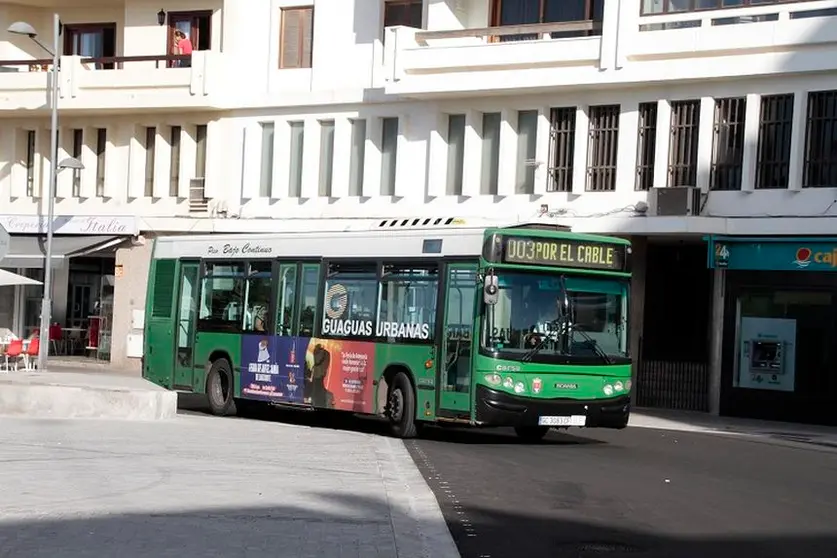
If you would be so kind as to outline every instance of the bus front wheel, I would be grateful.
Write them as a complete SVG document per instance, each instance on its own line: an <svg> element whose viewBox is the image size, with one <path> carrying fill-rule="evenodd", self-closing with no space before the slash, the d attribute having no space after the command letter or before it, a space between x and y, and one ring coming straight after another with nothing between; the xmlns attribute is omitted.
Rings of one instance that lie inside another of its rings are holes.
<svg viewBox="0 0 837 558"><path fill-rule="evenodd" d="M391 432L398 438L414 438L417 433L417 426L415 420L415 412L416 404L411 382L404 372L398 372L394 377L388 395L387 408Z"/></svg>
<svg viewBox="0 0 837 558"><path fill-rule="evenodd" d="M234 390L232 370L229 362L225 359L221 358L213 362L207 375L206 388L207 398L209 407L212 413L217 416L224 416L236 414L236 407L233 395Z"/></svg>
<svg viewBox="0 0 837 558"><path fill-rule="evenodd" d="M543 439L549 431L550 427L548 426L521 426L519 427L515 427L515 431L517 435L522 441L532 443L537 442Z"/></svg>

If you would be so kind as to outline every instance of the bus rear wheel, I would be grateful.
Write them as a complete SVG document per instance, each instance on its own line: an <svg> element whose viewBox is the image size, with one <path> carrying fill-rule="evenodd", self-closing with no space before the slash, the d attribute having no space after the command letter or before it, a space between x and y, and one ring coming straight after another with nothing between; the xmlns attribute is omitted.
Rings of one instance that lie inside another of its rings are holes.
<svg viewBox="0 0 837 558"><path fill-rule="evenodd" d="M390 429L393 435L400 438L414 438L418 432L415 417L416 402L411 382L404 372L398 372L394 377L388 393L387 408L387 414L390 421Z"/></svg>
<svg viewBox="0 0 837 558"><path fill-rule="evenodd" d="M550 426L520 426L514 428L517 435L522 441L532 443L542 440L550 430Z"/></svg>
<svg viewBox="0 0 837 558"><path fill-rule="evenodd" d="M206 391L209 408L214 415L219 416L226 416L236 414L236 405L233 397L234 387L232 371L230 364L226 359L217 359L211 365L207 376L206 385Z"/></svg>

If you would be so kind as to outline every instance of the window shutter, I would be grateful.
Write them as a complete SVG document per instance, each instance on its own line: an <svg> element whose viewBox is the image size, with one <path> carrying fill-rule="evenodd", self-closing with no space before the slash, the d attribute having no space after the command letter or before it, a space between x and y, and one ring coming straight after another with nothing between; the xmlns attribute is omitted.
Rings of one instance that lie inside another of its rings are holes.
<svg viewBox="0 0 837 558"><path fill-rule="evenodd" d="M302 34L300 67L307 68L312 68L313 32L313 8L299 9L300 19L300 27Z"/></svg>
<svg viewBox="0 0 837 558"><path fill-rule="evenodd" d="M300 43L299 37L300 31L300 10L296 9L283 10L282 38L281 36L282 50L280 58L280 68L298 68L300 64L300 51L299 47Z"/></svg>

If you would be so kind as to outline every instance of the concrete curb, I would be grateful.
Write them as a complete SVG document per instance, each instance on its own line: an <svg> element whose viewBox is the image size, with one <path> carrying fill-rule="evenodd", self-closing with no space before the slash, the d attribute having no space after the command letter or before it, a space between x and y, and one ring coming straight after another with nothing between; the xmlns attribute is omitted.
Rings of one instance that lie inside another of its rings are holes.
<svg viewBox="0 0 837 558"><path fill-rule="evenodd" d="M138 420L144 421L174 419L177 415L177 393L161 389L149 383L148 388L131 386L125 387L114 385L83 385L69 381L65 384L53 377L40 378L36 376L24 377L9 376L8 379L0 376L0 415L39 418L77 419L84 418Z"/></svg>

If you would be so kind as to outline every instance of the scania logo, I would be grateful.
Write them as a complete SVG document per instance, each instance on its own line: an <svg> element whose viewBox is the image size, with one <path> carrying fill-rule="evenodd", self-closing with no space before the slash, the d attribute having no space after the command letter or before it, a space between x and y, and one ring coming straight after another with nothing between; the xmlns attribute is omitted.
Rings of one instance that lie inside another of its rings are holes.
<svg viewBox="0 0 837 558"><path fill-rule="evenodd" d="M556 389L560 389L573 390L578 389L578 384L574 383L555 383L554 386Z"/></svg>

